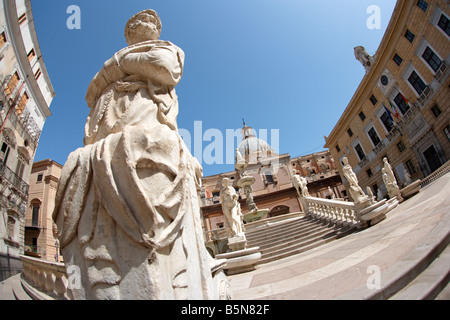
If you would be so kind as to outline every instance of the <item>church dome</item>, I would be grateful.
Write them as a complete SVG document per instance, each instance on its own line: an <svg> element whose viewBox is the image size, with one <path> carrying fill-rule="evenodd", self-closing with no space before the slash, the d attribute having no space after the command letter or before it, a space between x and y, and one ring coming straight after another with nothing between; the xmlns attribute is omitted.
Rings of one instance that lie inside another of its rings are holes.
<svg viewBox="0 0 450 320"><path fill-rule="evenodd" d="M245 125L244 122L244 126L241 131L243 136L243 140L239 145L237 149L242 156L247 159L251 156L262 157L266 156L270 156L276 154L270 145L265 141L256 137L253 133L252 128Z"/></svg>

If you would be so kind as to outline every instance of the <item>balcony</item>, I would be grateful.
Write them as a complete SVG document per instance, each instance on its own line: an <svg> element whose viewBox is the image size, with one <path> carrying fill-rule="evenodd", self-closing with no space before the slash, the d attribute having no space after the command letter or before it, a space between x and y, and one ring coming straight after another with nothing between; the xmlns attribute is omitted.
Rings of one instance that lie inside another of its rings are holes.
<svg viewBox="0 0 450 320"><path fill-rule="evenodd" d="M447 74L448 66L444 60L441 64L434 77L439 83L443 83L442 82L445 78L446 72Z"/></svg>
<svg viewBox="0 0 450 320"><path fill-rule="evenodd" d="M358 164L360 168L362 168L367 164L368 164L369 161L367 157L365 156Z"/></svg>
<svg viewBox="0 0 450 320"><path fill-rule="evenodd" d="M426 104L427 98L430 96L433 91L430 87L431 86L426 86L425 88L420 95L417 101L419 101L417 102L423 106L427 105Z"/></svg>
<svg viewBox="0 0 450 320"><path fill-rule="evenodd" d="M379 152L384 149L385 146L383 142L381 140L375 147L374 149L373 147L373 152L378 155Z"/></svg>
<svg viewBox="0 0 450 320"><path fill-rule="evenodd" d="M12 189L16 189L15 191L19 192L20 193L26 197L28 194L29 185L18 176L7 166L4 163L0 162L0 175L12 184Z"/></svg>

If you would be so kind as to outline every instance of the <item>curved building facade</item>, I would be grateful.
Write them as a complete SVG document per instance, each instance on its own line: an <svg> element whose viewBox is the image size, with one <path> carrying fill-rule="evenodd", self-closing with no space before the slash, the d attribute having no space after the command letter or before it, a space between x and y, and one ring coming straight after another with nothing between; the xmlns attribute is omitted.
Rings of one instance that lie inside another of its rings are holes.
<svg viewBox="0 0 450 320"><path fill-rule="evenodd" d="M49 107L55 94L42 57L34 25L30 0L1 0L0 5L0 151L0 265L1 271L0 280L19 272L21 267L19 256L24 250L25 216L28 194L30 175L35 153L45 121L51 114Z"/></svg>

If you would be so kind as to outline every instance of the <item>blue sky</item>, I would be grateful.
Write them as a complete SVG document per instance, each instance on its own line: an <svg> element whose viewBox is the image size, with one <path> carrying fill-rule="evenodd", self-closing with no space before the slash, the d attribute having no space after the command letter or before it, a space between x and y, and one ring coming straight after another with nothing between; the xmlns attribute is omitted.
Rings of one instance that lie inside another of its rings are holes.
<svg viewBox="0 0 450 320"><path fill-rule="evenodd" d="M156 10L163 21L161 39L168 40L182 48L186 56L183 78L176 89L179 100L178 126L192 133L192 152L194 153L194 123L200 120L203 134L211 129L223 134L223 156L218 163L209 164L201 158L205 176L234 170L233 164L226 164L226 129L236 130L242 127L242 118L256 130L267 129L270 144L270 133L278 130L279 153L289 153L293 157L323 150L324 136L329 134L352 97L364 75L364 68L354 57L353 48L362 44L371 55L376 52L390 19L396 0L321 0L317 1L295 0L97 0L31 0L36 29L44 61L56 94L50 107L52 115L46 120L34 161L50 158L64 165L70 152L83 146L84 126L89 110L85 101L86 88L106 60L126 45L123 33L124 25L133 14L148 8ZM81 11L81 29L68 29L66 23L71 14L66 11L70 5L77 5ZM380 29L369 29L366 22L373 15L366 10L371 4L380 7ZM203 150L217 146L216 136L209 142L206 136L200 136Z"/></svg>

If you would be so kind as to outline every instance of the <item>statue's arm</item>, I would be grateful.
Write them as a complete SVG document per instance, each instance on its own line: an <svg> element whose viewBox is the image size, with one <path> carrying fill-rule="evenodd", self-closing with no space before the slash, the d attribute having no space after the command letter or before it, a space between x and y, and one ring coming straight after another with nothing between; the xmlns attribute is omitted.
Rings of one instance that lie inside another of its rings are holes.
<svg viewBox="0 0 450 320"><path fill-rule="evenodd" d="M126 74L133 75L139 75L145 78L147 78L159 84L170 86L176 86L180 80L182 75L183 61L183 53L171 47L155 47L148 51L142 52L136 52L130 53L121 58L119 62L121 68Z"/></svg>

